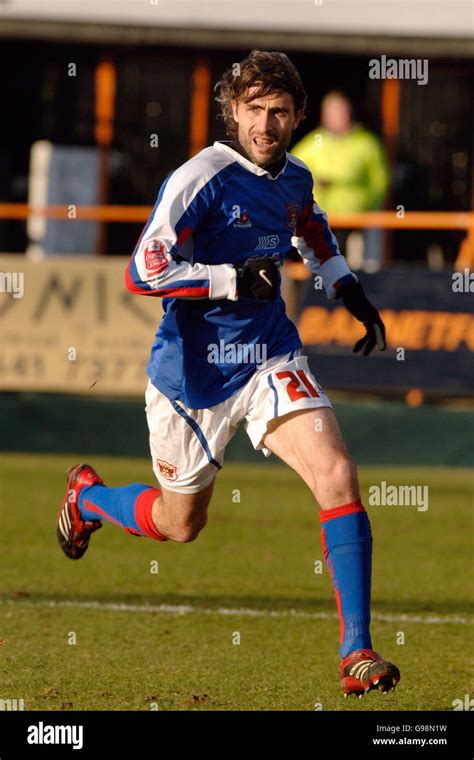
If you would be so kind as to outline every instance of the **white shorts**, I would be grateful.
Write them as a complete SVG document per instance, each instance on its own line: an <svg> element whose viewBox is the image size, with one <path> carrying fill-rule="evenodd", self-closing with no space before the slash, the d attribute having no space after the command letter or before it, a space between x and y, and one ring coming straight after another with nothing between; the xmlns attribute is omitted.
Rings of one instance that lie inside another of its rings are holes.
<svg viewBox="0 0 474 760"><path fill-rule="evenodd" d="M295 350L288 354L273 357L260 365L245 385L226 400L210 408L193 410L178 401L172 401L163 395L149 380L145 395L146 403L145 408L150 436L150 447L154 472L159 483L167 489L182 493L197 493L212 482L223 463L225 449L242 421L254 448L262 450L266 457L272 453L263 447L262 440L266 434L269 421L297 410L332 406L329 399L310 371L306 356L301 355L301 350Z"/></svg>

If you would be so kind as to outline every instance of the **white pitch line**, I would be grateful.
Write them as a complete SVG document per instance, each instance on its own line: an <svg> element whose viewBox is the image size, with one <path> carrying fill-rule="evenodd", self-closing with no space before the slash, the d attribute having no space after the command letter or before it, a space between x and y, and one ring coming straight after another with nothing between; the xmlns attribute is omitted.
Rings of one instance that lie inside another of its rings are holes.
<svg viewBox="0 0 474 760"><path fill-rule="evenodd" d="M104 611L127 612L162 613L178 615L195 614L204 614L218 616L230 616L284 618L298 618L312 620L330 620L338 618L336 613L298 611L294 609L272 610L249 608L227 608L223 607L213 608L207 608L190 605L177 605L163 604L159 605L116 603L106 603L94 601L84 601L66 600L62 601L50 600L35 601L20 599L22 600L0 600L0 604L13 606L17 605L31 607L50 608L93 609ZM451 624L472 625L474 620L456 615L446 616L375 613L370 616L373 621L384 622L397 622L420 624Z"/></svg>

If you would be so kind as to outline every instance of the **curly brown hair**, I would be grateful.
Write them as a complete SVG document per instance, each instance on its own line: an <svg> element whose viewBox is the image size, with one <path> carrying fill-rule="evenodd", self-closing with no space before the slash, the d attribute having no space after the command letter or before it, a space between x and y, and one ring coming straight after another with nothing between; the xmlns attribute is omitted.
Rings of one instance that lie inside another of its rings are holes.
<svg viewBox="0 0 474 760"><path fill-rule="evenodd" d="M305 118L305 111L307 96L302 84L299 73L285 53L253 50L242 62L236 63L224 73L221 80L213 87L216 94L215 100L220 104L221 110L219 116L225 123L227 135L233 138L237 132L237 126L232 114L231 100L237 100L246 103L269 94L286 92L292 95L296 113L301 113L301 119ZM250 97L245 95L246 91L253 86L258 88Z"/></svg>

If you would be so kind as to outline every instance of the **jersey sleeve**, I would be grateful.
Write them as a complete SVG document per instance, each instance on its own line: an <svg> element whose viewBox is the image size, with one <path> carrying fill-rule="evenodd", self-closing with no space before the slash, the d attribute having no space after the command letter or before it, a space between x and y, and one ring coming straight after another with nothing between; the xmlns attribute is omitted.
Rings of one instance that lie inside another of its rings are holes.
<svg viewBox="0 0 474 760"><path fill-rule="evenodd" d="M126 285L128 290L142 295L194 299L222 299L237 300L236 285L236 271L231 265L225 264L212 265L195 263L185 259L193 257L184 252L190 250L186 244L203 219L208 215L213 204L217 187L212 171L201 162L191 159L170 175L161 188L154 208L131 257L126 272Z"/></svg>
<svg viewBox="0 0 474 760"><path fill-rule="evenodd" d="M322 281L328 298L333 299L337 297L338 291L342 286L351 282L357 282L358 278L350 269L345 259L340 253L336 239L330 227L325 213L314 200L312 193L312 182L311 189L308 195L307 201L298 217L295 229L295 234L292 238L292 245L298 250L305 264L314 274L322 277Z"/></svg>

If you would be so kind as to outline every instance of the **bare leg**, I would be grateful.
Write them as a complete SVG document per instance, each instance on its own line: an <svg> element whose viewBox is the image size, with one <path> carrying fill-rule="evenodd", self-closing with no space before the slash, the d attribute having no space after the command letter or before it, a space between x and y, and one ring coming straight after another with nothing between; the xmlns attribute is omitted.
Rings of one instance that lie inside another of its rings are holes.
<svg viewBox="0 0 474 760"><path fill-rule="evenodd" d="M167 538L179 542L189 542L195 540L200 532L205 526L207 522L207 510L212 494L214 485L214 481L198 493L190 494L178 493L159 486L160 494L153 504L152 513L153 521L158 531Z"/></svg>
<svg viewBox="0 0 474 760"><path fill-rule="evenodd" d="M317 408L319 409L298 411L272 421L264 440L264 445L297 472L310 489L323 510L332 509L343 504L354 502L359 498L359 489L356 468L347 451L333 410L329 408Z"/></svg>

